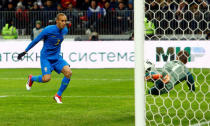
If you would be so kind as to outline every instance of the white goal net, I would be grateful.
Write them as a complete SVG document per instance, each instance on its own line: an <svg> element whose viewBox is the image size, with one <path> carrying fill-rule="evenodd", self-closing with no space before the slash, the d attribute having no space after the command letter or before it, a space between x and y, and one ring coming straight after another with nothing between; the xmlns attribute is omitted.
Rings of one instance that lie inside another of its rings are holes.
<svg viewBox="0 0 210 126"><path fill-rule="evenodd" d="M209 48L208 43L209 43L210 23L210 4L208 0L145 0L145 40L145 59L148 59L155 64L155 66L159 71L167 62L175 60L180 50L186 50L189 54L188 62L186 65L193 78L195 87L195 91L190 91L188 84L190 80L188 75L184 81L179 80L177 84L167 93L156 95L149 94L148 91L155 85L158 80L152 80L155 82L145 81L145 98L146 102L145 117L147 126L174 126L178 125L189 126L187 125L196 126L210 126L210 65L208 65L210 60ZM186 72L183 68L183 71L176 73L178 75ZM160 77L160 81L165 79Z"/></svg>
<svg viewBox="0 0 210 126"><path fill-rule="evenodd" d="M154 32L152 33L148 33L147 35L147 39L160 40L199 40L197 39L202 40L207 39L208 36L209 38L210 28L210 23L209 25L210 17L210 7L208 2L210 2L209 0L146 0L145 3L145 17L147 18L147 22L151 22L150 26L151 25L155 25L153 26Z"/></svg>

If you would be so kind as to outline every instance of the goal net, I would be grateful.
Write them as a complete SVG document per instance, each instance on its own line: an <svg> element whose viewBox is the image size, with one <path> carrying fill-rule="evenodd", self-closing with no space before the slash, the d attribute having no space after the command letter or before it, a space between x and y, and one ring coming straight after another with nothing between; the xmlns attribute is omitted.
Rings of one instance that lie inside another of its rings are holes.
<svg viewBox="0 0 210 126"><path fill-rule="evenodd" d="M180 125L186 126L187 125L210 125L210 77L209 52L210 48L208 46L209 41L208 41L210 30L210 6L209 1L203 0L145 0L145 17L144 21L145 29L145 42L144 46L145 50L144 59L148 59L155 64L155 68L158 70L163 67L166 62L175 60L178 52L181 50L186 50L189 54L188 62L186 65L193 77L195 86L195 92L189 90L187 83L190 79L185 79L188 81L179 81L177 85L167 93L159 95L152 95L147 92L154 86L154 82L145 81L145 94L146 106L145 113L146 125L151 126L161 125L165 126ZM184 70L180 73L184 72Z"/></svg>

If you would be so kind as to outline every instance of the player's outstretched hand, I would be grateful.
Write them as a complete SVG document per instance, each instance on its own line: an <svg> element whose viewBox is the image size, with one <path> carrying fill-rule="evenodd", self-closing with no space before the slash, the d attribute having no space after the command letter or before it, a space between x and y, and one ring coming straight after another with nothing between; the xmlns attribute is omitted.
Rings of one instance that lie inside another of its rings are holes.
<svg viewBox="0 0 210 126"><path fill-rule="evenodd" d="M20 60L21 60L21 59L26 53L27 52L23 52L19 54L18 55L17 59Z"/></svg>

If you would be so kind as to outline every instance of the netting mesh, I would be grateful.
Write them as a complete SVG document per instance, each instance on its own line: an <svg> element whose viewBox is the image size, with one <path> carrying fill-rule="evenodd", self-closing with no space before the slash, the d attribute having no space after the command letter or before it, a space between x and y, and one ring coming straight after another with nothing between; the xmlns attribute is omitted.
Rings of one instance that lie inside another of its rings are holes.
<svg viewBox="0 0 210 126"><path fill-rule="evenodd" d="M196 92L189 91L187 85L185 81L181 82L176 86L175 86L173 90L168 93L156 96L156 95L147 94L146 97L146 124L149 125L166 125L164 126L173 125L183 125L204 124L208 125L210 124L209 120L210 120L209 114L210 116L209 105L210 101L209 98L210 94L209 93L209 85L210 79L209 81L210 76L209 72L210 72L208 69L191 69L191 73L192 72L195 79L196 88ZM146 82L146 90L149 90L154 84L150 82Z"/></svg>
<svg viewBox="0 0 210 126"><path fill-rule="evenodd" d="M209 25L210 17L210 10L209 1L201 0L150 0L146 0L145 3L145 18L146 16L148 22L150 22L155 25L154 26L153 28L154 32L150 34L146 34L146 39L150 39L157 40L161 39L164 40L185 40L192 39L190 40L201 39L206 39L208 34L210 33L210 23Z"/></svg>
<svg viewBox="0 0 210 126"><path fill-rule="evenodd" d="M192 75L194 79L195 88L195 92L190 91L186 81L180 81L172 90L167 93L160 95L154 95L148 94L148 90L154 86L154 82L145 81L145 90L146 108L145 113L146 125L150 126L164 125L162 126L184 125L182 126L191 125L210 125L210 95L209 91L210 87L210 69L206 68L190 68L189 70ZM210 30L210 10L209 1L201 0L145 0L145 17L147 18L145 21L146 25L145 40L204 40L208 39ZM150 26L147 25L150 21Z"/></svg>

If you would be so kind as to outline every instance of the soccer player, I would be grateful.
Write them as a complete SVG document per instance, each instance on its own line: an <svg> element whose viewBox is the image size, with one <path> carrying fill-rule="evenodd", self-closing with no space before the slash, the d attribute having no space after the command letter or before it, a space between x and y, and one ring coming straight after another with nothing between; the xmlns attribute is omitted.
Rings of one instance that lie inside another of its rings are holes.
<svg viewBox="0 0 210 126"><path fill-rule="evenodd" d="M145 79L148 81L150 81L154 82L154 86L150 89L149 88L148 93L154 95L158 95L162 94L167 93L174 88L174 86L185 80L188 86L190 91L195 91L195 89L194 80L192 75L186 67L185 64L187 63L189 55L186 51L180 51L177 55L176 60L168 62L164 65L162 69L158 70L154 68L151 68L150 71L146 71L145 75Z"/></svg>
<svg viewBox="0 0 210 126"><path fill-rule="evenodd" d="M37 82L44 83L50 81L51 77L51 73L54 69L58 74L63 73L64 77L61 83L61 85L57 93L55 94L54 99L57 103L62 103L62 101L61 97L63 92L67 87L70 81L71 75L72 77L72 72L70 68L70 65L64 60L60 54L61 44L64 38L63 36L68 33L68 29L66 27L67 18L65 14L63 13L59 13L56 17L56 25L50 25L44 28L42 32L28 45L24 52L18 54L18 60L19 60L32 48L41 40L43 39L44 41L43 47L40 53L40 59L42 75L35 76L29 75L28 80L26 84L26 90L30 90L33 84L33 82Z"/></svg>

